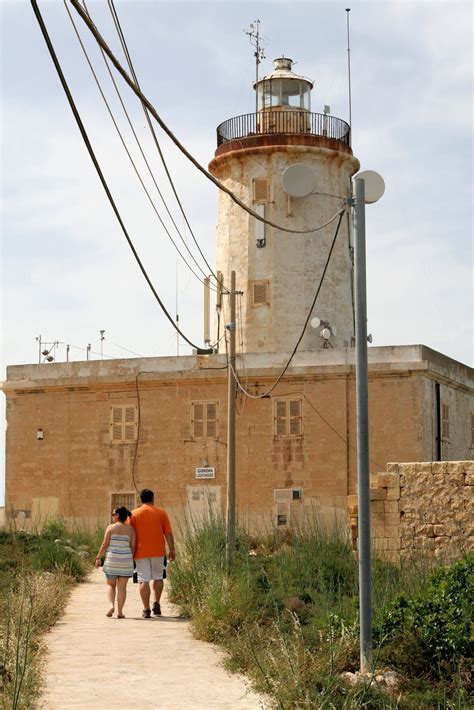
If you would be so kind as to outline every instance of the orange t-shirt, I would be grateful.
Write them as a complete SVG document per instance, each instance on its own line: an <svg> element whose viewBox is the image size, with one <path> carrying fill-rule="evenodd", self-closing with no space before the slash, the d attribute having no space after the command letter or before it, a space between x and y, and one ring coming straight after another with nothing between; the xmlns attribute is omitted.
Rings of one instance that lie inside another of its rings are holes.
<svg viewBox="0 0 474 710"><path fill-rule="evenodd" d="M166 555L165 544L165 535L172 532L171 526L167 513L162 509L147 503L132 511L130 522L134 529L136 534L136 545L134 558L138 559L150 557L158 557Z"/></svg>

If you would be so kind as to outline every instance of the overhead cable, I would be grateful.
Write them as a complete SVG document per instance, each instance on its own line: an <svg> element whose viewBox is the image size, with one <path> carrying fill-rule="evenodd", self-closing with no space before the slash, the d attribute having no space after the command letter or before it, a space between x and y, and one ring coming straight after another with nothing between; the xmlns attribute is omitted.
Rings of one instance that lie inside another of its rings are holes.
<svg viewBox="0 0 474 710"><path fill-rule="evenodd" d="M181 212L187 226L200 254L214 279L218 282L218 278L206 258L194 234L179 197L169 170L154 129L147 108L143 101L140 101L152 136L163 166ZM118 16L113 0L108 0L109 7L129 68L136 86L140 89L138 80L131 58Z"/></svg>
<svg viewBox="0 0 474 710"><path fill-rule="evenodd" d="M296 391L286 392L279 395L282 396L301 395L313 410L328 427L330 429L336 434L338 438L348 446L351 450L357 451L357 447L349 443L349 440L339 433L321 413L314 405L303 391L299 390ZM381 470L381 471L385 469L385 466L378 462L370 458L369 457L369 461Z"/></svg>
<svg viewBox="0 0 474 710"><path fill-rule="evenodd" d="M102 98L124 149L131 163L137 177L154 211L167 235L181 258L194 276L204 285L204 282L188 263L175 242L161 216L148 190L132 157L105 95L86 49L83 43L73 18L67 5L66 0L63 1L75 32L77 38ZM100 48L103 58L120 101L136 141L161 199L180 237L194 262L205 278L207 276L194 257L182 236L174 220L159 188L143 151L141 145L121 96L103 50Z"/></svg>
<svg viewBox="0 0 474 710"><path fill-rule="evenodd" d="M134 256L152 292L160 306L163 312L173 327L189 345L195 348L199 347L190 340L184 334L178 327L169 313L154 287L152 282L139 257L122 219L96 157L84 126L63 73L37 3L37 0L31 0L31 4L58 75L83 139L95 168L111 205Z"/></svg>
<svg viewBox="0 0 474 710"><path fill-rule="evenodd" d="M260 215L249 207L234 193L215 177L195 159L173 133L157 112L155 108L133 80L129 76L108 46L92 21L77 0L69 0L83 20L100 46L104 49L109 58L126 82L155 119L160 126L184 155L189 159L191 163L222 191L227 194L233 201L257 220L284 232L298 234L308 234L321 230L336 219L344 212L345 206L337 211L332 217L323 224L307 229L293 229L273 222Z"/></svg>
<svg viewBox="0 0 474 710"><path fill-rule="evenodd" d="M321 276L320 281L306 319L302 331L288 360L282 371L272 386L265 392L259 395L252 395L241 383L239 377L229 361L229 367L232 372L234 378L237 386L247 397L254 399L260 399L268 396L276 387L282 379L294 357L305 332L324 281L325 275L330 262L331 256L335 245L343 215L343 212L340 216L332 242L324 268Z"/></svg>

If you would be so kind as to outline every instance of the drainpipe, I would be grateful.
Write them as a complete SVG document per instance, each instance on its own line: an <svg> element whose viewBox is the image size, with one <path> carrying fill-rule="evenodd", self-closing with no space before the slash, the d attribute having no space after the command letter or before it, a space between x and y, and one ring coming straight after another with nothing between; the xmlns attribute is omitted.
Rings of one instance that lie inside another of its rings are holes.
<svg viewBox="0 0 474 710"><path fill-rule="evenodd" d="M440 383L436 382L435 385L435 396L436 418L436 431L435 435L436 451L436 461L442 461L441 440L441 410L440 387Z"/></svg>

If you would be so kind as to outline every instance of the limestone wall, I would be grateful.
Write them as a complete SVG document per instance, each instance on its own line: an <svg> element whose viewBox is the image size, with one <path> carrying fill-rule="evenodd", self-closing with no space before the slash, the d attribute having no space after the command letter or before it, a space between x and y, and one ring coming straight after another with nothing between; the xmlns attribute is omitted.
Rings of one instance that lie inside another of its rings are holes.
<svg viewBox="0 0 474 710"><path fill-rule="evenodd" d="M419 551L426 551L437 556L451 554L474 549L474 461L457 461L452 462L394 463L387 464L386 472L372 475L370 491L372 535L373 549L381 553L384 557L395 560L402 556L408 556ZM348 507L353 545L357 548L357 496L348 496Z"/></svg>

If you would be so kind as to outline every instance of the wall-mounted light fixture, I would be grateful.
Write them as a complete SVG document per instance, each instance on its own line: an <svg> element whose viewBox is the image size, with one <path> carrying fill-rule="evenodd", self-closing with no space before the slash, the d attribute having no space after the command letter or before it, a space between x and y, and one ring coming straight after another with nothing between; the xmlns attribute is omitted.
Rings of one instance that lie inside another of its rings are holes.
<svg viewBox="0 0 474 710"><path fill-rule="evenodd" d="M36 437L38 441L42 441L44 438L44 433L42 429L43 428L38 428L37 432Z"/></svg>

